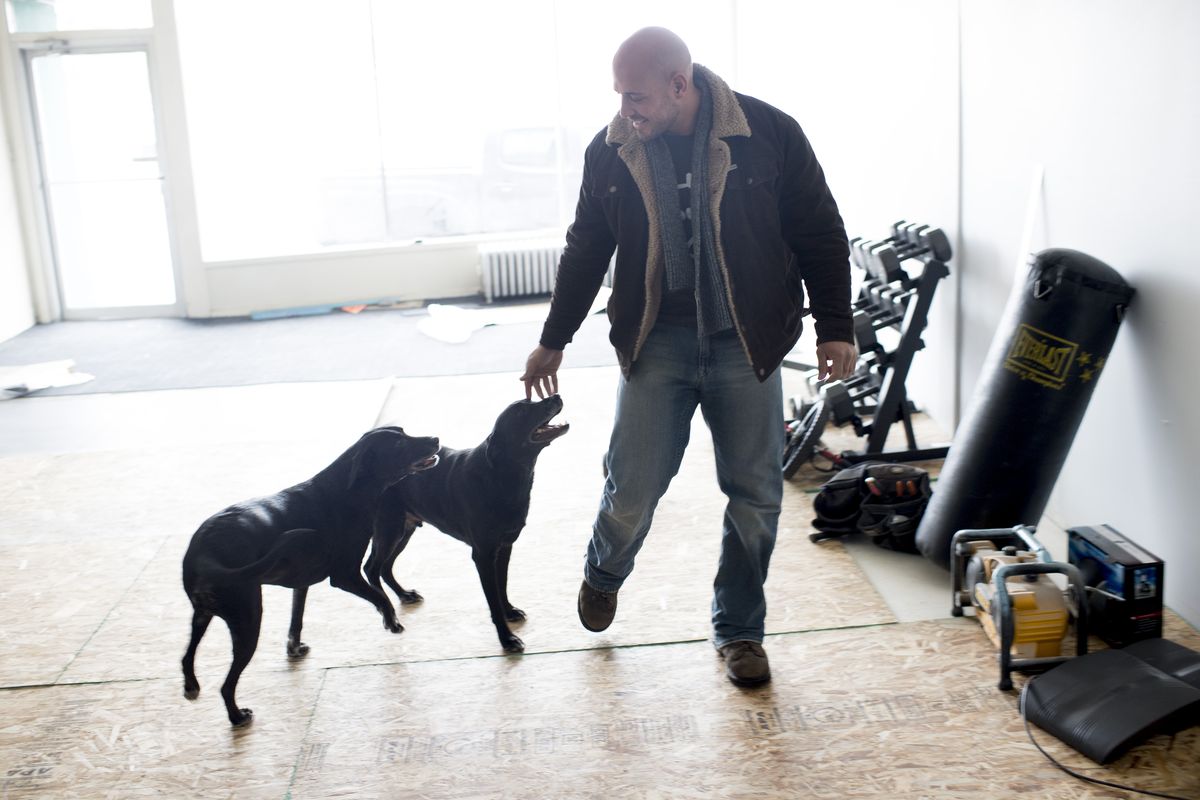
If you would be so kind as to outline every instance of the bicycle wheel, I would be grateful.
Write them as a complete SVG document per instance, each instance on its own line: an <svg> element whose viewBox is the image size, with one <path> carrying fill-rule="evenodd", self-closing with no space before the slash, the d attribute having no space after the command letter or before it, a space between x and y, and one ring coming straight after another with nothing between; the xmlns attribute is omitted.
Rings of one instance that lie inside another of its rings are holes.
<svg viewBox="0 0 1200 800"><path fill-rule="evenodd" d="M802 465L810 461L816 452L817 444L829 420L830 410L824 398L817 400L791 435L785 447L783 462L783 476L790 479Z"/></svg>

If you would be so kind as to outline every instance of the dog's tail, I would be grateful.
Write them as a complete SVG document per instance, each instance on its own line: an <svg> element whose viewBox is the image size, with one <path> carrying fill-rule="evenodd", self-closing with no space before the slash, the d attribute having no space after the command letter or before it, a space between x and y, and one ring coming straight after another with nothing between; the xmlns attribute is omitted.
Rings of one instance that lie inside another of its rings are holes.
<svg viewBox="0 0 1200 800"><path fill-rule="evenodd" d="M262 557L251 563L237 567L228 567L209 559L205 565L209 573L223 578L241 581L246 580L261 582L281 562L289 560L304 562L312 562L314 552L319 552L320 539L315 529L293 529L283 533L267 552Z"/></svg>

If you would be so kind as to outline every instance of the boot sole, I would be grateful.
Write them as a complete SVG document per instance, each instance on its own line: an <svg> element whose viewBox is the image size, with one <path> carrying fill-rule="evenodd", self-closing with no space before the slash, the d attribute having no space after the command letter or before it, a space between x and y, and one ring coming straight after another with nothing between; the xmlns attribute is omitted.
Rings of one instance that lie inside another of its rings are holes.
<svg viewBox="0 0 1200 800"><path fill-rule="evenodd" d="M752 687L759 686L771 682L771 677L769 674L765 677L750 679L738 678L726 670L726 675L730 682L739 687Z"/></svg>

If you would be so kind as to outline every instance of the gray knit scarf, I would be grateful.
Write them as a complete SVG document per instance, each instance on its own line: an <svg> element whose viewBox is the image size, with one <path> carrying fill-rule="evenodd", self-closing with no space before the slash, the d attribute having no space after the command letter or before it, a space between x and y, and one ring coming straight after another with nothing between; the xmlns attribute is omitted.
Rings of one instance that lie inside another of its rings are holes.
<svg viewBox="0 0 1200 800"><path fill-rule="evenodd" d="M679 197L678 180L669 148L661 135L646 143L646 149L654 184L657 212L661 227L668 291L694 289L697 305L698 336L706 336L731 328L732 322L723 279L717 263L714 225L710 213L710 201L708 187L708 141L711 133L713 116L711 92L706 84L697 79L693 84L700 93L700 105L694 132L691 166L691 188L690 195L692 229L694 245L693 252L689 254Z"/></svg>

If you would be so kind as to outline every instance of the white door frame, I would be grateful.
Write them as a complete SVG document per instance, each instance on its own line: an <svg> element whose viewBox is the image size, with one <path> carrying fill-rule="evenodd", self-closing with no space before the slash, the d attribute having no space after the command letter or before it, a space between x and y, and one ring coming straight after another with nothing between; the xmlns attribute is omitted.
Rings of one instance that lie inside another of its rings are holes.
<svg viewBox="0 0 1200 800"><path fill-rule="evenodd" d="M47 256L42 263L42 279L56 319L102 319L184 315L182 270L173 232L170 193L166 190L171 179L164 155L164 134L158 99L160 95L155 68L153 33L149 30L132 31L119 31L19 34L12 37L21 57L21 85L28 135L33 135L31 151L35 157L37 210L40 221L40 250ZM161 177L166 226L175 292L175 302L166 305L98 308L94 309L68 309L64 306L54 251L53 220L49 208L33 89L31 64L34 58L53 53L85 55L121 52L141 52L145 54L153 116L155 122L157 159Z"/></svg>

